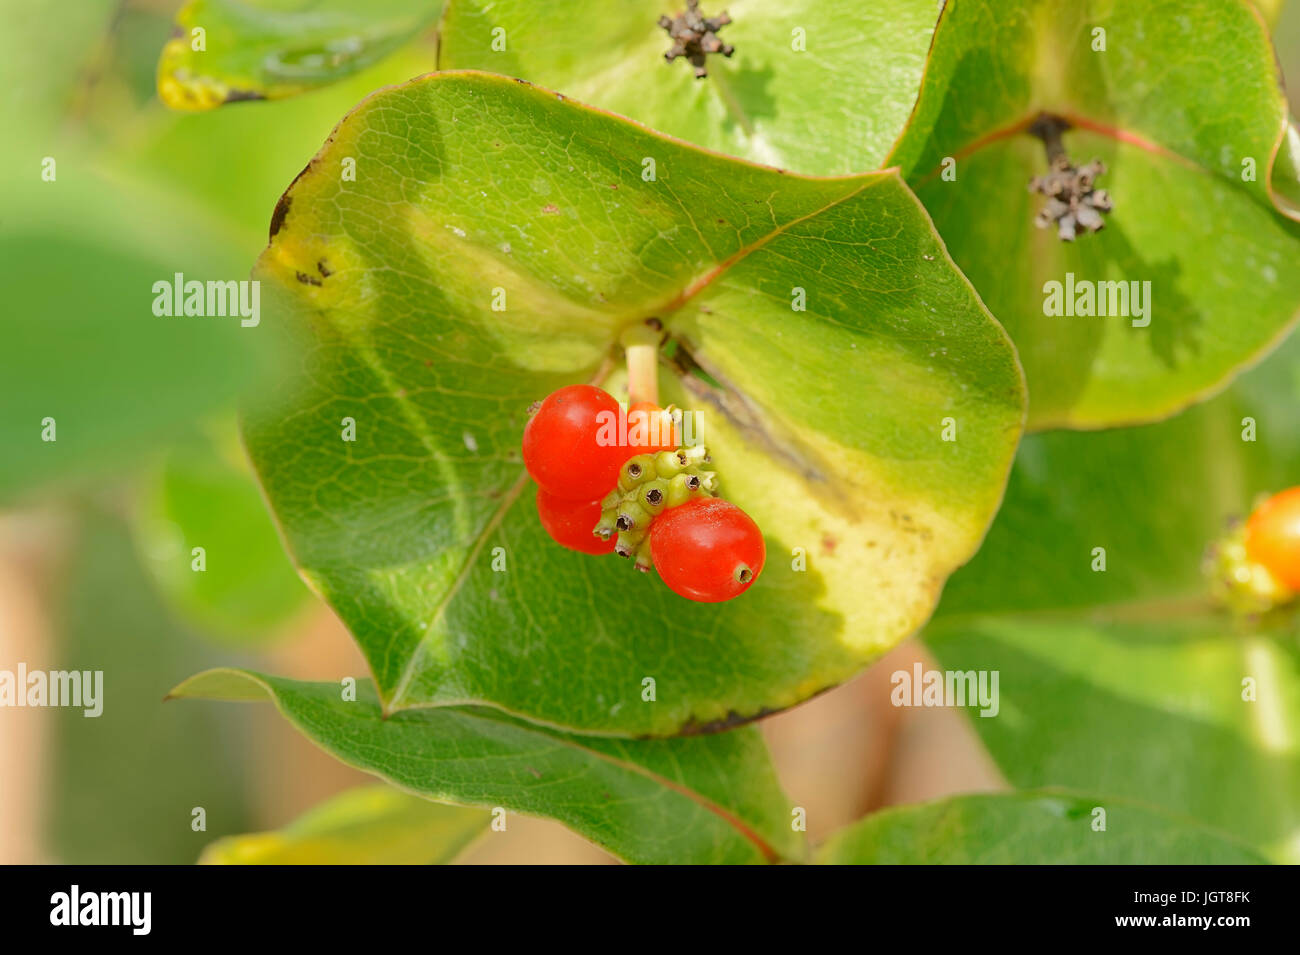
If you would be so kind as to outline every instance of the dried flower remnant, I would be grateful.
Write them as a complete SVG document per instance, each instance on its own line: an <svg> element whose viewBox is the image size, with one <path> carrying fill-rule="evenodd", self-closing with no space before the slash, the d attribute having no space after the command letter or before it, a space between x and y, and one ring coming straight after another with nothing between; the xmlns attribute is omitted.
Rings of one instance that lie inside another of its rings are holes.
<svg viewBox="0 0 1300 955"><path fill-rule="evenodd" d="M1050 169L1048 174L1031 179L1028 190L1047 196L1047 202L1035 218L1035 226L1044 229L1055 223L1061 241L1073 241L1081 230L1096 232L1104 227L1103 212L1111 212L1113 204L1106 190L1095 189L1095 181L1107 170L1099 159L1077 168L1069 159L1061 139L1061 134L1070 127L1068 122L1058 117L1043 114L1032 124L1029 131L1044 142Z"/></svg>
<svg viewBox="0 0 1300 955"><path fill-rule="evenodd" d="M669 63L679 57L685 57L694 66L695 78L707 77L706 59L708 54L717 53L729 58L733 53L734 47L723 42L717 35L722 27L733 22L725 10L716 17L706 17L699 12L699 0L687 0L686 10L671 18L665 15L659 18L658 25L668 33L674 44L664 55Z"/></svg>

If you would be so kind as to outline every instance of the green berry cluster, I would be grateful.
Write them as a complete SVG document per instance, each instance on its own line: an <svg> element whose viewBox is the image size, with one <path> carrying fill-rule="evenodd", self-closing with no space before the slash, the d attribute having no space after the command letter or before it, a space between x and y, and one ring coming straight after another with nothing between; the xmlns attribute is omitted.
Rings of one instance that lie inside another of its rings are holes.
<svg viewBox="0 0 1300 955"><path fill-rule="evenodd" d="M1291 600L1294 596L1267 567L1249 557L1246 545L1246 528L1243 522L1234 522L1226 534L1209 548L1203 563L1203 571L1209 579L1212 594L1216 602L1233 613L1241 615L1256 615L1265 613Z"/></svg>
<svg viewBox="0 0 1300 955"><path fill-rule="evenodd" d="M592 533L604 541L617 534L615 553L627 558L634 558L637 570L648 572L653 566L649 529L654 518L669 508L675 507L697 497L717 497L718 478L715 471L702 467L711 460L705 447L699 445L633 456L620 469L618 484L601 502L601 516Z"/></svg>

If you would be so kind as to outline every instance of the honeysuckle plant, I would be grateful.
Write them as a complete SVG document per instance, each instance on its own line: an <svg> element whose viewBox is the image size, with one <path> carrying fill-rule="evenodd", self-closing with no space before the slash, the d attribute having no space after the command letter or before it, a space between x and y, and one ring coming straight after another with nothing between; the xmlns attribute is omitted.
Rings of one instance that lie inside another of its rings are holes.
<svg viewBox="0 0 1300 955"><path fill-rule="evenodd" d="M346 115L269 213L270 242L253 269L264 295L264 334L290 354L272 394L246 404L242 438L297 570L351 630L371 677L312 684L244 670L210 670L177 686L174 697L266 700L328 752L436 805L354 793L282 834L213 847L210 861L282 859L341 844L333 830L374 826L376 848L410 825L427 861L446 859L491 818L459 806L551 816L627 861L1293 861L1291 822L1300 776L1294 749L1269 733L1299 726L1294 615L1245 620L1216 602L1202 562L1229 518L1300 475L1285 417L1297 400L1287 352L1227 387L1285 337L1300 306L1295 142L1263 17L1247 0L1101 2L952 0L691 3L668 0L325 3L298 15L232 0L195 0L184 7L159 65L159 91L169 106L197 110L298 94L346 76L436 29L429 74L374 93ZM615 560L556 546L541 521L520 446L530 407L566 385L587 384L632 403L649 354L662 404L696 413L726 497L751 515L766 540L765 570L726 603L691 602ZM1001 718L973 721L1013 792L877 813L813 850L751 722L845 681L925 624L925 641L946 667L1002 672ZM1085 431L1164 419L1225 388L1225 393L1166 422L1094 435ZM647 353L624 336L650 321L661 334ZM338 861L367 857L345 840Z"/></svg>

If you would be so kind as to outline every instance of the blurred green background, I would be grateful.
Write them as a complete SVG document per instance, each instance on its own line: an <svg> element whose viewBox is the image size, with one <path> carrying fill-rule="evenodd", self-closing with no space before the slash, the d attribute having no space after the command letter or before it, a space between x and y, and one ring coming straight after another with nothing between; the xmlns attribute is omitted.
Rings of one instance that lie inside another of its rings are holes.
<svg viewBox="0 0 1300 955"><path fill-rule="evenodd" d="M162 108L155 91L155 68L180 3L168 0L0 0L0 129L0 270L6 295L0 355L0 667L104 669L105 714L89 720L78 709L10 710L0 715L0 862L190 862L220 836L282 826L306 808L364 778L318 754L266 708L164 705L166 689L202 668L232 663L312 679L365 674L348 638L294 574L238 447L236 396L274 383L275 350L265 328L245 329L235 319L164 321L152 315L152 283L180 271L196 279L243 279L263 246L275 201L346 111L369 91L431 69L435 39L425 33L377 65L326 89L275 102L242 103L208 113L178 114ZM828 830L878 805L936 795L949 783L907 765L884 781L882 766L900 714L873 710L862 680L774 721L768 732L779 764L829 808L818 815ZM475 859L599 861L602 855L549 823L537 822ZM988 770L957 717L922 729L966 784ZM1283 11L1275 36L1284 72L1300 79L1300 4ZM58 441L39 441L40 422L56 420ZM208 567L201 575L189 570L199 541ZM854 769L819 777L815 763ZM192 828L194 808L205 809L206 830ZM54 180L41 178L52 158Z"/></svg>

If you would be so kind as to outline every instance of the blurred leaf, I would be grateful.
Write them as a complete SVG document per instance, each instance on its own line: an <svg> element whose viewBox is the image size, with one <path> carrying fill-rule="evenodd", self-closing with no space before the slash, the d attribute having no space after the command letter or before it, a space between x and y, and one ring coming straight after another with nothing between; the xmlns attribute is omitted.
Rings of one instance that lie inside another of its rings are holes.
<svg viewBox="0 0 1300 955"><path fill-rule="evenodd" d="M80 707L52 710L50 801L44 811L49 843L59 863L82 865L188 864L212 838L247 830L252 821L237 734L243 723L198 709L162 714L162 694L177 674L191 671L199 658L212 656L195 634L178 626L158 599L136 558L125 524L97 509L83 513L71 564L55 597L60 630L59 662L27 660L30 670L52 665L65 670L102 670L102 714L89 719ZM207 832L192 830L192 809L204 808Z"/></svg>
<svg viewBox="0 0 1300 955"><path fill-rule="evenodd" d="M225 668L195 675L172 691L171 697L274 702L282 714L323 749L350 765L376 775L401 788L433 799L552 817L626 861L649 863L736 863L798 858L803 852L801 837L792 831L789 801L781 791L760 735L753 728L693 739L641 741L571 736L482 707L462 706L410 710L385 718L369 680L357 683L357 700L344 702L339 685L293 681Z"/></svg>
<svg viewBox="0 0 1300 955"><path fill-rule="evenodd" d="M971 717L981 738L1006 777L1018 787L1062 786L1110 793L1186 814L1242 839L1282 862L1300 862L1300 657L1295 644L1300 628L1275 636L1244 636L1224 622L1200 616L1171 620L1172 610L1134 608L1085 616L957 618L933 629L926 638L944 670L998 670L1000 706L996 718ZM1253 681L1256 700L1244 700L1243 680Z"/></svg>
<svg viewBox="0 0 1300 955"><path fill-rule="evenodd" d="M0 182L6 213L0 220L0 260L6 264L6 346L0 350L0 378L7 394L0 422L0 500L57 481L134 463L161 440L180 434L200 415L232 404L236 395L251 388L277 362L266 327L241 327L241 317L157 317L153 311L155 281L173 282L177 272L189 280L242 280L248 265L232 253L228 233L177 198L133 181L103 179L85 167L76 151L55 151L57 180L42 182L40 157L32 155L25 179ZM56 441L42 440L46 418L54 419Z"/></svg>
<svg viewBox="0 0 1300 955"><path fill-rule="evenodd" d="M960 796L924 805L897 807L878 812L837 833L820 849L818 861L825 864L1092 865L1214 865L1267 863L1267 859L1211 829L1146 806L1113 799L1052 792ZM1093 831L1094 808L1105 809L1106 831Z"/></svg>
<svg viewBox="0 0 1300 955"><path fill-rule="evenodd" d="M64 117L86 79L86 72L99 54L119 12L120 0L80 0L71 4L58 0L0 0L0 22L5 23L0 35L0 116L5 124L5 159L12 159L11 151L18 142L42 140L50 135Z"/></svg>
<svg viewBox="0 0 1300 955"><path fill-rule="evenodd" d="M190 442L171 451L143 492L136 528L145 562L164 594L204 632L237 645L261 645L283 634L283 625L305 606L310 596L291 565L256 484L237 444L222 455L208 442ZM192 569L194 547L203 547L205 570L199 573Z"/></svg>
<svg viewBox="0 0 1300 955"><path fill-rule="evenodd" d="M1138 799L1197 817L1289 861L1300 861L1300 626L1255 632L1213 610L1199 566L1206 546L1222 531L1226 518L1246 514L1255 495L1300 481L1300 437L1294 411L1300 404L1300 337L1293 337L1281 351L1216 399L1159 425L1104 433L1036 435L1024 441L1002 510L977 558L953 578L926 640L946 669L1000 671L1001 713L972 721L1004 774L1019 787L1058 785ZM1243 701L1243 679L1254 679L1257 701ZM1092 570L1098 547L1105 548L1105 572ZM1253 426L1257 441L1241 440Z"/></svg>
<svg viewBox="0 0 1300 955"><path fill-rule="evenodd" d="M1246 0L1020 0L952 0L941 15L916 111L888 162L899 165L930 211L954 258L1017 343L1031 392L1030 426L1092 428L1160 419L1212 393L1282 337L1300 309L1300 227L1278 213L1300 217L1288 198L1297 192L1295 164L1277 160L1289 117L1266 27ZM1115 201L1104 231L1067 243L1032 223L1044 199L1025 190L1030 178L1048 171L1042 143L1027 130L1041 110L1061 116L1074 125L1064 144L1078 165L1100 157L1109 169L1099 182ZM1133 327L1125 317L1055 317L1045 314L1045 282L1065 282L1068 272L1083 281L1150 282L1150 327ZM955 182L939 175L946 156L957 159ZM1094 30L1105 30L1106 51L1093 53ZM1246 159L1253 163L1254 179L1244 182Z"/></svg>
<svg viewBox="0 0 1300 955"><path fill-rule="evenodd" d="M250 865L413 865L451 862L490 823L490 814L479 810L443 805L380 785L351 789L319 805L279 831L233 836L218 841L204 849L200 864Z"/></svg>
<svg viewBox="0 0 1300 955"><path fill-rule="evenodd" d="M306 96L249 104L237 108L198 113L174 112L157 105L141 113L138 124L127 130L108 158L142 176L147 175L238 225L244 233L239 252L250 265L265 246L271 214L286 185L302 170L306 158L326 139L341 117L375 89L398 83L430 69L432 51L412 41L370 67Z"/></svg>
<svg viewBox="0 0 1300 955"><path fill-rule="evenodd" d="M1293 335L1278 351L1219 396L1163 423L1141 427L1086 434L1058 433L1027 436L1021 445L1002 507L977 558L949 581L937 617L974 613L1010 613L1092 607L1140 600L1177 602L1203 598L1207 589L1199 567L1206 548L1230 519L1246 516L1256 495L1300 483L1300 429L1296 429L1296 408L1300 406L1300 335ZM1106 572L1091 571L1096 546L1106 548Z"/></svg>
<svg viewBox="0 0 1300 955"><path fill-rule="evenodd" d="M177 14L175 33L163 49L158 68L158 95L167 106L180 110L203 110L238 101L289 97L327 85L376 63L436 21L442 10L442 0L369 0L361 6L351 0L190 0Z"/></svg>
<svg viewBox="0 0 1300 955"><path fill-rule="evenodd" d="M585 0L456 0L449 5L441 27L438 69L481 69L529 80L705 147L758 162L819 174L856 172L880 167L913 108L938 10L935 0L879 0L869 4L848 0L705 0L702 12L712 17L726 9L734 20L717 35L736 49L732 58L707 57L708 77L699 80L685 59L666 64L664 54L674 43L656 21L662 15L673 16L685 8L685 0L605 0L596 12Z"/></svg>
<svg viewBox="0 0 1300 955"><path fill-rule="evenodd" d="M277 400L249 409L244 429L251 456L300 568L351 628L371 666L387 708L478 702L557 726L630 735L661 735L743 720L796 703L852 674L917 627L927 617L943 578L971 554L996 507L1023 414L1020 375L1010 345L949 261L913 197L892 173L823 180L795 177L703 153L532 87L481 74L441 74L377 94L349 116L281 203L274 236L257 269L274 315L299 333L302 360L290 362ZM724 605L688 603L623 562L564 551L540 530L518 450L527 407L563 383L592 379L624 327L652 314L725 390L689 374L668 376L667 398L705 411L701 428L731 497L753 516L768 536L769 568L744 598ZM345 157L359 157L357 182L340 181L336 171ZM642 180L642 156L658 157L659 180ZM807 285L807 311L791 310L791 289ZM641 705L642 680L657 680L658 702ZM806 550L807 573L791 566L795 547ZM356 420L357 441L343 441L344 418ZM949 416L962 440L939 440ZM507 573L493 571L494 553L508 554ZM507 297L507 311L492 310L495 287ZM538 692L541 676L566 692Z"/></svg>

